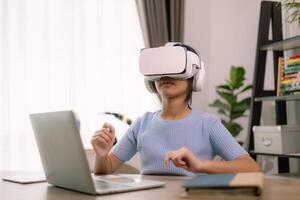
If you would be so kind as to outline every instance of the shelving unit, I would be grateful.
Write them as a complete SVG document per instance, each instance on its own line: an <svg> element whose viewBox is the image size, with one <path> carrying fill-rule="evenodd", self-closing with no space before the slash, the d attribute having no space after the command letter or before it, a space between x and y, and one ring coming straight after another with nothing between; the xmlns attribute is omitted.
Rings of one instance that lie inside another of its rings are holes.
<svg viewBox="0 0 300 200"><path fill-rule="evenodd" d="M261 97L257 97L253 100L255 100L255 102L264 101L300 101L300 95L288 95L284 96L275 96Z"/></svg>
<svg viewBox="0 0 300 200"><path fill-rule="evenodd" d="M291 158L300 158L300 153L296 153L292 154L293 153L289 154L281 154L269 153L257 152L253 151L249 151L250 155L259 155L274 156L282 157Z"/></svg>
<svg viewBox="0 0 300 200"><path fill-rule="evenodd" d="M275 42L271 42L267 44L261 46L260 49L260 50L265 51L269 50L274 51L280 51L293 49L298 48L300 47L300 36L296 36L291 38L290 38L280 41Z"/></svg>
<svg viewBox="0 0 300 200"><path fill-rule="evenodd" d="M260 3L261 5L258 35L255 67L253 85L250 114L249 117L249 126L248 130L249 138L249 153L255 160L257 155L274 156L278 156L278 165L279 173L289 172L289 158L300 158L300 154L275 154L256 152L254 150L254 135L252 129L253 126L260 125L262 102L267 101L275 101L276 117L276 125L283 125L287 124L286 101L296 101L300 100L300 95L276 96L277 80L278 58L283 56L283 51L298 48L300 48L300 36L298 36L283 40L282 33L282 18L281 7L278 2L264 1ZM264 82L266 67L266 63L267 51L273 51L274 88L274 90L264 90ZM272 25L272 41L269 40L269 35L270 21Z"/></svg>

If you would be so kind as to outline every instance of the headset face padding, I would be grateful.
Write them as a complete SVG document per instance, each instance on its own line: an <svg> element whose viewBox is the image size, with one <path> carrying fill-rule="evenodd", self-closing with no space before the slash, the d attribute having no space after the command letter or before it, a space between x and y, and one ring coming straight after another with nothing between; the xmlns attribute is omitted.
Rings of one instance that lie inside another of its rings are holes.
<svg viewBox="0 0 300 200"><path fill-rule="evenodd" d="M205 68L204 64L196 53L191 51L188 51L189 55L192 58L187 60L187 65L195 67L194 66L195 60L192 59L200 59L196 61L196 68L192 68L197 70L193 76L193 84L192 91L200 91L203 89L205 73ZM158 92L156 88L154 83L154 79L152 80L150 79L145 77L144 81L147 89L148 89L148 91L152 93L156 93ZM170 42L165 45L167 47L173 47L182 45L180 44L182 43L174 42ZM178 79L180 76L181 78L183 77L179 75ZM177 78L175 75L174 78ZM198 65L200 65L199 67L198 69Z"/></svg>
<svg viewBox="0 0 300 200"><path fill-rule="evenodd" d="M196 91L195 92L203 90L204 81L205 75L205 69L204 64L201 60L200 63L200 68L198 72L197 72L193 78L193 84L192 91ZM144 77L144 81L147 89L150 93L158 93L158 92L155 85L154 81L151 81L145 78Z"/></svg>

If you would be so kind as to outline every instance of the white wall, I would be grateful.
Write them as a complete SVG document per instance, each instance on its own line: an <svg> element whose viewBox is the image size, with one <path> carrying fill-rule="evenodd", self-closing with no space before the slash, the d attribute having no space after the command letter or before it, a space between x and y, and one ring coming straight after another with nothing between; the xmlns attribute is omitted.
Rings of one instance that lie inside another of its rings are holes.
<svg viewBox="0 0 300 200"><path fill-rule="evenodd" d="M207 71L205 91L194 94L193 103L194 108L214 113L217 111L207 105L217 98L215 87L225 82L229 75L230 65L240 65L246 68L247 83L251 83L253 75L255 59L257 37L260 5L261 0L228 0L224 1L220 0L187 0L185 10L185 23L184 42L196 48L200 54L202 59L206 64L206 73ZM243 140L247 131L248 118L241 119L244 129L239 138Z"/></svg>

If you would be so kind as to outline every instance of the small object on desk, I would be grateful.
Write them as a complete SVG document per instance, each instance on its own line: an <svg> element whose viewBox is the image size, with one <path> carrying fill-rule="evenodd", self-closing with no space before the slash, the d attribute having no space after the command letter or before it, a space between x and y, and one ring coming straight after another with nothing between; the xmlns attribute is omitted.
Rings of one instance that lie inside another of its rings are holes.
<svg viewBox="0 0 300 200"><path fill-rule="evenodd" d="M181 196L184 197L211 196L225 196L223 195L232 196L258 196L262 193L263 189L264 181L264 177L263 173L257 172L253 172L249 173L225 174L201 175L197 176L188 181L184 183L183 187L184 187L186 192Z"/></svg>
<svg viewBox="0 0 300 200"><path fill-rule="evenodd" d="M15 183L26 184L35 183L46 182L46 178L44 174L42 173L27 173L29 174L16 175L12 175L4 176L1 178L5 181L13 182Z"/></svg>

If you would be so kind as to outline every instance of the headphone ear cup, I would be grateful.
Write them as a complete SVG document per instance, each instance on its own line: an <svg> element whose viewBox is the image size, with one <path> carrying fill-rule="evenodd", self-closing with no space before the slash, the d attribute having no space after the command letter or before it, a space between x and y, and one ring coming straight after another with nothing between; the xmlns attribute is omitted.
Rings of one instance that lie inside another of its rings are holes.
<svg viewBox="0 0 300 200"><path fill-rule="evenodd" d="M205 71L204 62L200 61L200 69L196 74L194 77L193 84L193 91L199 91L203 90L204 83L205 77Z"/></svg>
<svg viewBox="0 0 300 200"><path fill-rule="evenodd" d="M155 86L154 81L150 81L145 78L144 77L144 82L147 89L150 93L157 93L156 87Z"/></svg>

